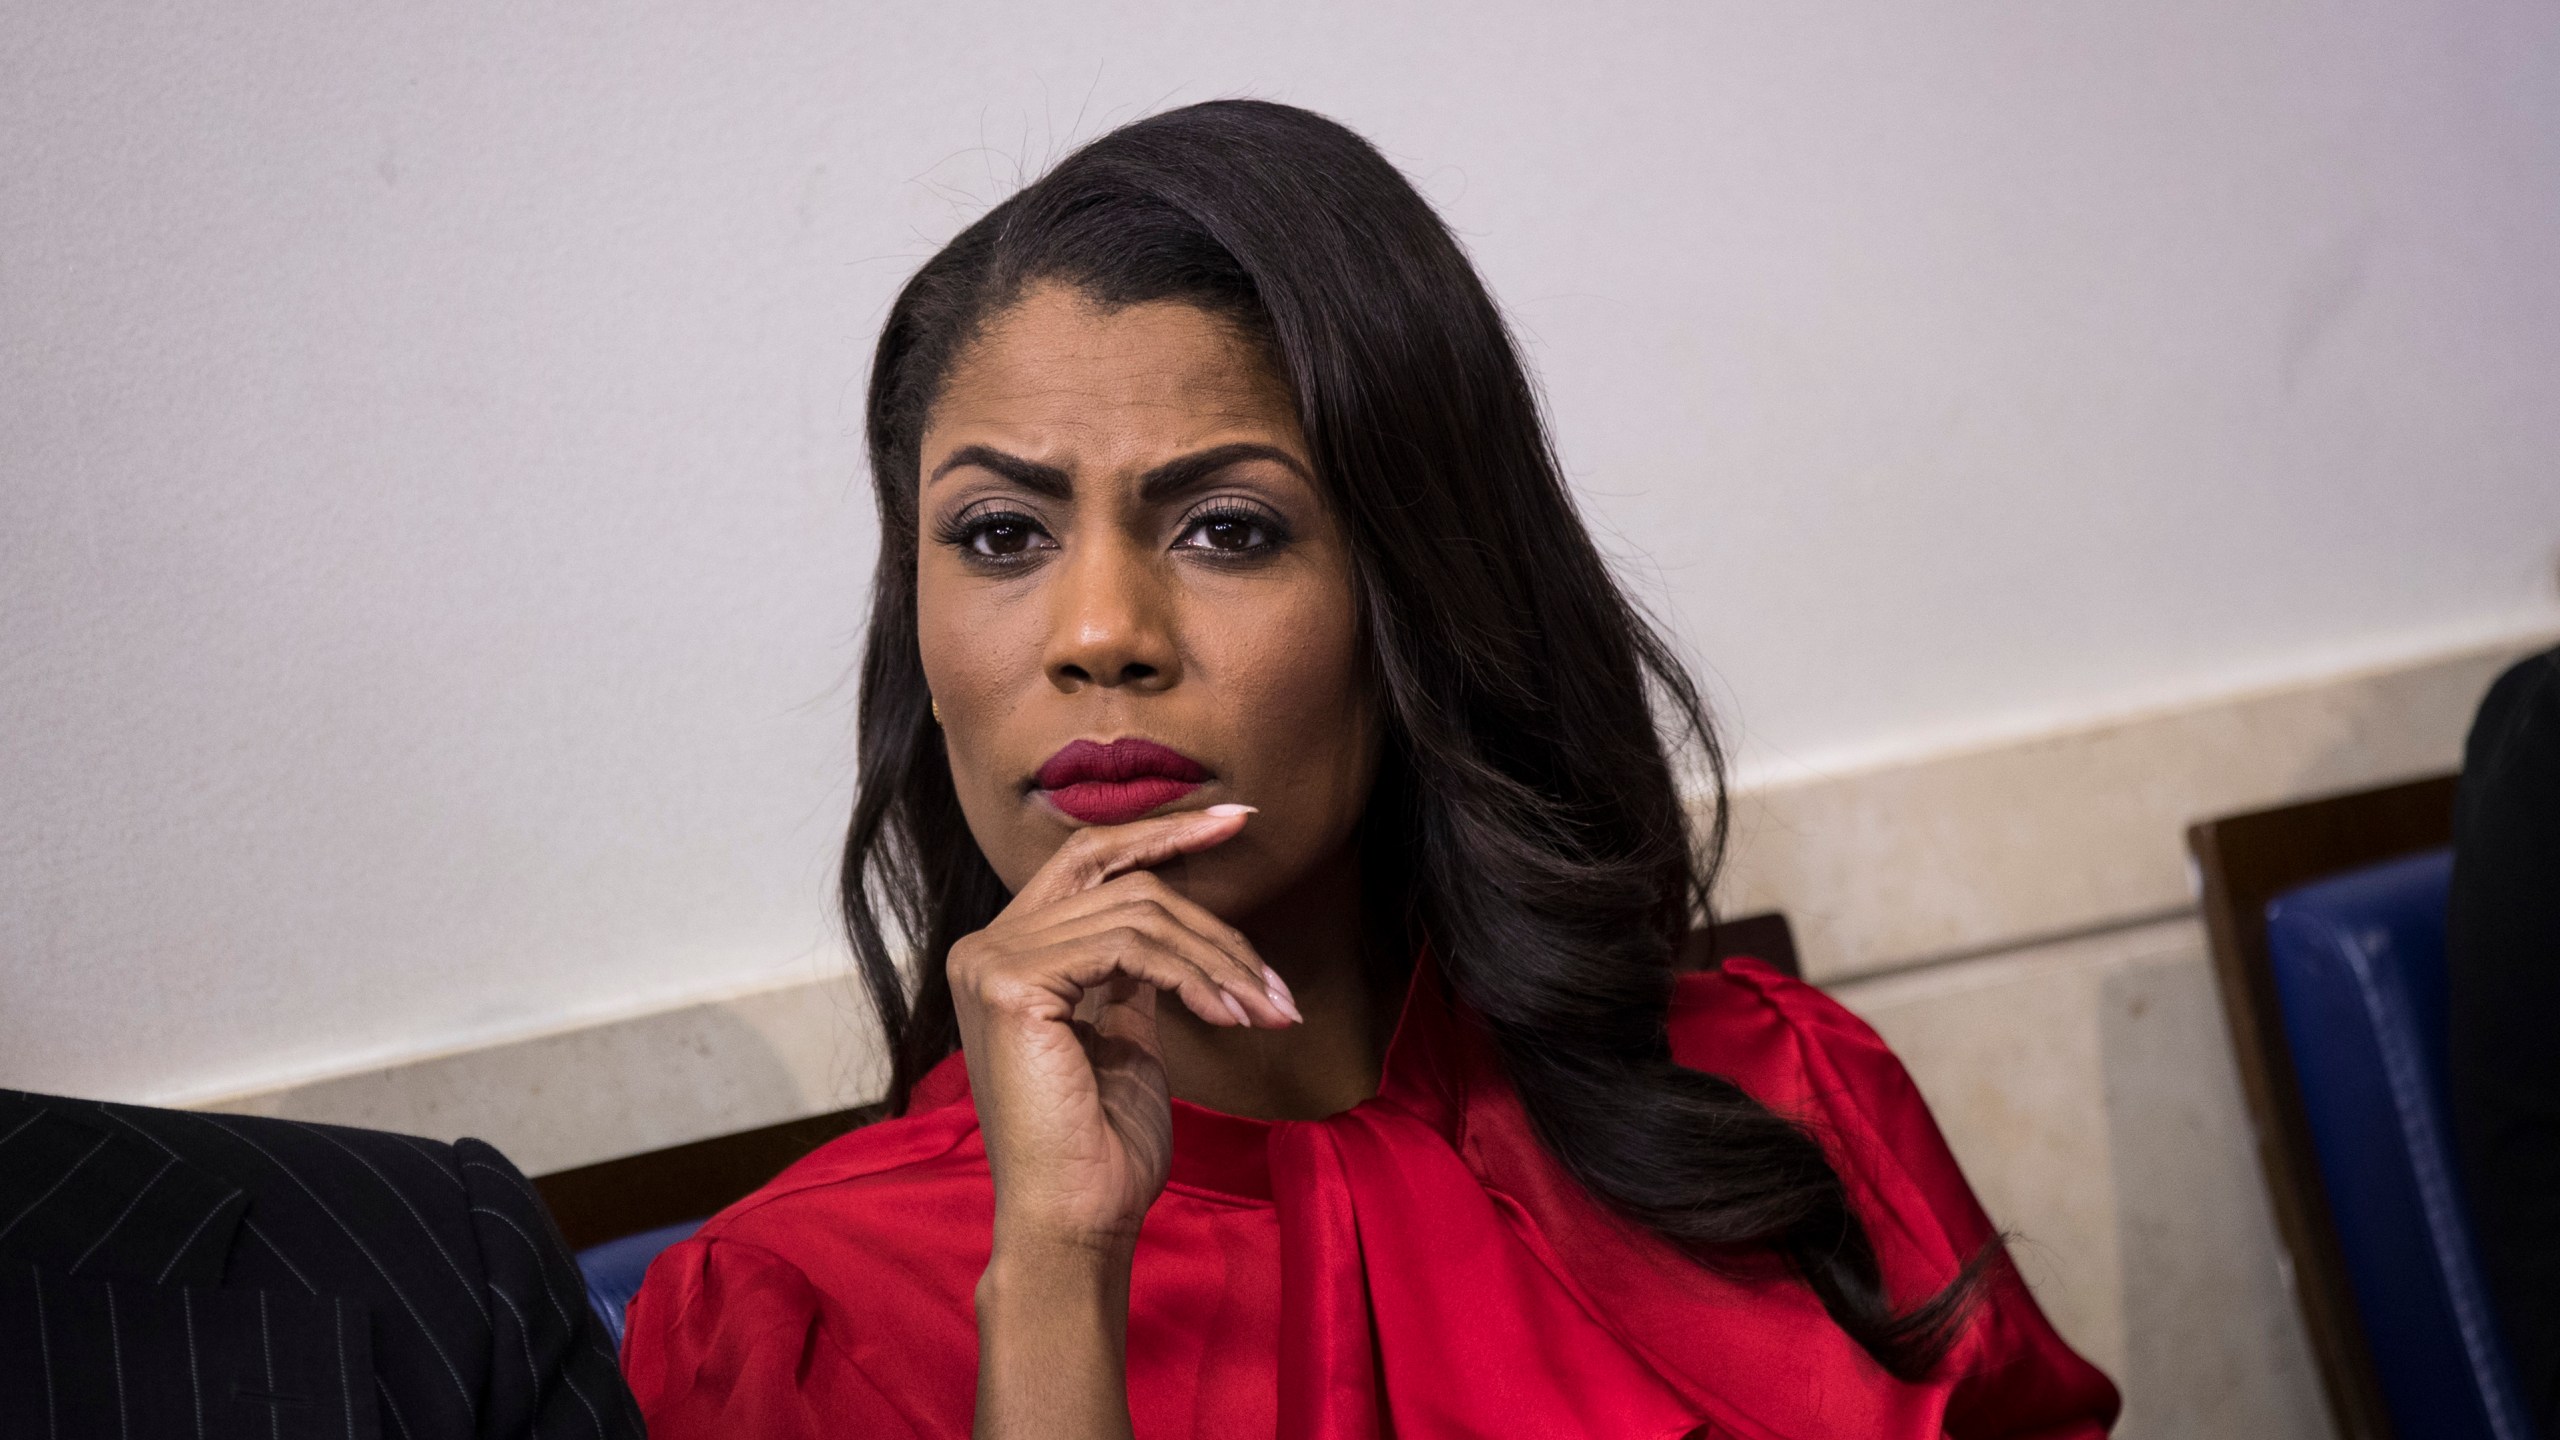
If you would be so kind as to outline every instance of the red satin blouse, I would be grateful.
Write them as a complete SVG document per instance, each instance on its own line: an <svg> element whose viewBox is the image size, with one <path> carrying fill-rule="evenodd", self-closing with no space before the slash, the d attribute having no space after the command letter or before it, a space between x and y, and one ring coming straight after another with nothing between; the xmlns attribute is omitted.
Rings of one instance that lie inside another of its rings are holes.
<svg viewBox="0 0 2560 1440"><path fill-rule="evenodd" d="M1323 1121L1262 1123L1175 1102L1171 1181L1147 1216L1135 1256L1128 1338L1128 1391L1136 1435L1354 1440L1459 1436L1777 1437L2098 1436L2119 1408L2111 1384L2062 1342L2005 1265L1935 1380L1896 1382L1837 1328L1808 1289L1769 1266L1759 1275L1712 1274L1604 1212L1543 1152L1479 1029L1453 1010L1425 962L1390 1046L1379 1096ZM831 1142L658 1258L631 1309L623 1362L655 1439L967 1435L972 1422L978 1356L972 1293L988 1256L993 1212L989 1172L961 1058L954 1055L920 1083L910 1113ZM1680 981L1669 1024L1678 1060L1725 1076L1823 1136L1873 1237L1890 1293L1904 1304L1935 1291L1993 1232L1906 1073L1871 1030L1817 990L1744 959Z"/></svg>

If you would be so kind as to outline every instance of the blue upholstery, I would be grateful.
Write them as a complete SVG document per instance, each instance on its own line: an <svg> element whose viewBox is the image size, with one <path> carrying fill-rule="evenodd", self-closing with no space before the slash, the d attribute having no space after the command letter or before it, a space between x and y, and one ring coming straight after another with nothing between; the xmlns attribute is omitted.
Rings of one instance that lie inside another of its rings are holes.
<svg viewBox="0 0 2560 1440"><path fill-rule="evenodd" d="M649 1264L664 1249L692 1235L703 1222L697 1219L599 1244L579 1252L576 1258L584 1276L588 1301L603 1324L614 1348L619 1351L625 1331L625 1309L641 1285Z"/></svg>
<svg viewBox="0 0 2560 1440"><path fill-rule="evenodd" d="M2268 904L2267 947L2327 1201L2342 1243L2348 1277L2395 1433L2405 1440L2530 1440L2532 1431L2493 1319L2456 1173L2445 1105L2447 982L2444 929L2452 859L2449 849L2373 866L2295 889Z"/></svg>

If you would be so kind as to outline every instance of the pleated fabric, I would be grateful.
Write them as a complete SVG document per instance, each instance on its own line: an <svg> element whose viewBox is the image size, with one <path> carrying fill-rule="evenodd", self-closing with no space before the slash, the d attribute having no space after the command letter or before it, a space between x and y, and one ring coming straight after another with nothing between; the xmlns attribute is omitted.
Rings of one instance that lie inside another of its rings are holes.
<svg viewBox="0 0 2560 1440"><path fill-rule="evenodd" d="M1809 1292L1774 1264L1710 1272L1600 1208L1541 1149L1479 1026L1452 1002L1425 955L1389 1051L1379 1096L1321 1122L1260 1122L1175 1103L1173 1178L1144 1223L1133 1275L1128 1385L1136 1435L1351 1440L1455 1436L1782 1437L2090 1436L2102 1434L2118 1408L2113 1386L2064 1344L2005 1265L1939 1375L1920 1385L1895 1381L1840 1331ZM958 1435L970 1429L977 1373L973 1289L988 1255L993 1197L962 1060L954 1056L922 1083L909 1114L834 1142L658 1259L632 1308L624 1362L656 1440L701 1436ZM1681 981L1671 1020L1676 1059L1729 1077L1824 1138L1874 1236L1890 1293L1907 1303L1935 1292L1994 1234L1908 1078L1873 1032L1818 992L1746 959Z"/></svg>

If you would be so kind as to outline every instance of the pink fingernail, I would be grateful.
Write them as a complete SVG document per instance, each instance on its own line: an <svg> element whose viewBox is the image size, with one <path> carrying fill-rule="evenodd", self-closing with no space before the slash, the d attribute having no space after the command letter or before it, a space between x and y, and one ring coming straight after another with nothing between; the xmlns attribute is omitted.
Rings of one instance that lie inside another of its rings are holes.
<svg viewBox="0 0 2560 1440"><path fill-rule="evenodd" d="M1223 803L1206 807L1201 814L1220 818L1258 813L1258 807L1235 803Z"/></svg>
<svg viewBox="0 0 2560 1440"><path fill-rule="evenodd" d="M1294 1000L1294 995L1276 971L1266 965L1264 973L1267 994L1272 1003L1294 1022L1303 1023L1304 1017Z"/></svg>
<svg viewBox="0 0 2560 1440"><path fill-rule="evenodd" d="M1220 995L1239 1026L1250 1027L1251 1021L1248 1013L1239 1000L1231 993L1221 990Z"/></svg>

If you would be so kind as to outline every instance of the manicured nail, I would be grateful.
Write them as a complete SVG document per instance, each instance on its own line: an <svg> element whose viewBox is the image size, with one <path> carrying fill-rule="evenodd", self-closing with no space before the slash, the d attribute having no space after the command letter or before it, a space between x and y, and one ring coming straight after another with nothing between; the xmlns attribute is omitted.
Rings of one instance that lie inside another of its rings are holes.
<svg viewBox="0 0 2560 1440"><path fill-rule="evenodd" d="M1304 1023L1304 1017L1295 1002L1291 991L1275 970L1266 965L1264 973L1266 993L1272 1003L1295 1023Z"/></svg>
<svg viewBox="0 0 2560 1440"><path fill-rule="evenodd" d="M1222 803L1206 807L1202 813L1214 817L1226 817L1258 813L1258 807L1235 803Z"/></svg>
<svg viewBox="0 0 2560 1440"><path fill-rule="evenodd" d="M1252 1023L1248 1013L1236 996L1221 989L1220 995L1239 1026L1250 1027Z"/></svg>

